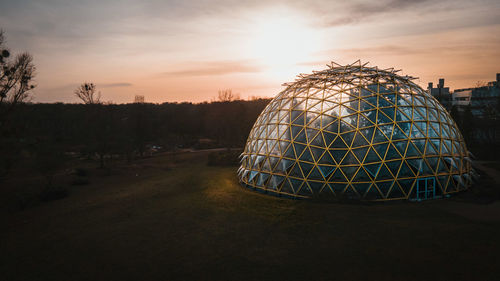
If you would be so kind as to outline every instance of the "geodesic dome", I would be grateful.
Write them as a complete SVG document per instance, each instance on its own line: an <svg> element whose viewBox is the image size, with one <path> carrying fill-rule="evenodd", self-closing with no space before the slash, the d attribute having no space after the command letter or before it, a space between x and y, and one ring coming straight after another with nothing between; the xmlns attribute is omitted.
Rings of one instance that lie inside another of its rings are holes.
<svg viewBox="0 0 500 281"><path fill-rule="evenodd" d="M294 83L283 84L287 87L267 105L254 124L241 157L241 166L238 171L239 179L244 186L263 192L294 197L330 197L373 200L408 199L420 200L437 198L466 189L471 183L472 168L464 140L452 118L436 99L412 81L412 77L398 75L394 69L380 69L357 63L344 66L333 63L325 70L299 76Z"/></svg>

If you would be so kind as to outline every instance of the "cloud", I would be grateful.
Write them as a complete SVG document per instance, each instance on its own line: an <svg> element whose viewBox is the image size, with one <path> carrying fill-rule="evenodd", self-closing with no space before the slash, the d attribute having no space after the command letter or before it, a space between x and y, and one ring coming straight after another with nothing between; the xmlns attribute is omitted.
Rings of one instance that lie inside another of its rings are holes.
<svg viewBox="0 0 500 281"><path fill-rule="evenodd" d="M323 27L330 27L353 24L366 20L372 19L378 16L391 13L400 13L408 10L423 9L427 9L431 7L433 3L429 3L429 0L390 0L388 1L382 1L350 2L344 7L342 7L342 13L335 13L341 16L328 20L324 21ZM326 9L323 13L332 13L331 9Z"/></svg>
<svg viewBox="0 0 500 281"><path fill-rule="evenodd" d="M238 73L251 73L260 72L261 68L247 61L211 61L213 62L193 63L187 63L190 65L196 65L196 67L183 69L181 70L164 72L159 75L164 76L205 76L222 75Z"/></svg>

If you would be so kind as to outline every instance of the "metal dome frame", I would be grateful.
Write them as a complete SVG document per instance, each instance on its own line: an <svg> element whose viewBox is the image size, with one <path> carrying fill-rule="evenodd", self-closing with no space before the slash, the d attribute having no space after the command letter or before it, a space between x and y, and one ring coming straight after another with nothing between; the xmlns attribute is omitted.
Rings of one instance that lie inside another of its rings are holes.
<svg viewBox="0 0 500 281"><path fill-rule="evenodd" d="M395 200L399 199L422 200L442 197L467 189L475 176L464 140L452 118L436 99L412 81L414 77L397 75L400 70L371 67L359 60L352 64L342 65L332 62L325 70L299 75L295 82L282 84L287 87L275 97L260 114L249 135L244 151L241 155L241 166L238 170L239 181L245 186L265 193L296 198L329 197L368 200Z"/></svg>

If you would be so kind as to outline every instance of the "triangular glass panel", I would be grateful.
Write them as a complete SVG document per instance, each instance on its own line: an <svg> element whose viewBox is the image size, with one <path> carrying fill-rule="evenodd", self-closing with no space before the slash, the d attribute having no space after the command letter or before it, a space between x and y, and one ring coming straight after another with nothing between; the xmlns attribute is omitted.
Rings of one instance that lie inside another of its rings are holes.
<svg viewBox="0 0 500 281"><path fill-rule="evenodd" d="M371 185L371 183L359 183L355 184L351 184L361 197L364 197L365 194L369 189Z"/></svg>
<svg viewBox="0 0 500 281"><path fill-rule="evenodd" d="M376 177L379 170L382 164L383 163L375 163L373 164L368 164L364 166L365 168L372 177L373 178L375 178Z"/></svg>
<svg viewBox="0 0 500 281"><path fill-rule="evenodd" d="M303 153L300 157L300 160L310 162L314 162L312 155L309 149L310 148L306 148Z"/></svg>
<svg viewBox="0 0 500 281"><path fill-rule="evenodd" d="M275 190L279 190L281 184L285 178L286 177L276 175L272 175L267 186L270 189Z"/></svg>
<svg viewBox="0 0 500 281"><path fill-rule="evenodd" d="M413 185L414 179L405 179L401 180L398 180L398 182L402 190L405 194L409 194Z"/></svg>
<svg viewBox="0 0 500 281"><path fill-rule="evenodd" d="M387 160L396 159L400 159L401 157L398 152L394 145L390 144L389 146L388 144L388 150L385 159Z"/></svg>
<svg viewBox="0 0 500 281"><path fill-rule="evenodd" d="M347 133L344 133L340 135L343 139L345 143L349 146L351 146L353 140L355 135L355 132L351 132Z"/></svg>
<svg viewBox="0 0 500 281"><path fill-rule="evenodd" d="M437 152L433 146L432 146L430 141L427 141L426 149L425 154L428 155L437 155Z"/></svg>
<svg viewBox="0 0 500 281"><path fill-rule="evenodd" d="M371 122L371 123L376 124L377 120L377 110L374 110L370 111L363 113L364 116L368 118Z"/></svg>
<svg viewBox="0 0 500 281"><path fill-rule="evenodd" d="M361 132L368 141L371 142L373 135L373 134L375 127L371 127L367 128L359 130L359 132Z"/></svg>
<svg viewBox="0 0 500 281"><path fill-rule="evenodd" d="M411 177L415 176L415 175L411 169L405 161L403 161L399 172L398 177Z"/></svg>
<svg viewBox="0 0 500 281"><path fill-rule="evenodd" d="M330 152L332 156L336 162L336 163L340 163L346 154L347 152L347 150L340 150L336 149L334 150L330 150Z"/></svg>
<svg viewBox="0 0 500 281"><path fill-rule="evenodd" d="M363 162L364 160L364 158L369 148L370 147L364 147L360 148L352 149L352 150L356 157L359 161L359 162Z"/></svg>
<svg viewBox="0 0 500 281"><path fill-rule="evenodd" d="M284 173L287 173L292 165L296 162L295 161L286 159L281 159L281 160L277 167L279 170L280 171Z"/></svg>
<svg viewBox="0 0 500 281"><path fill-rule="evenodd" d="M445 173L449 172L449 165L445 163L445 161L441 158L439 162L438 173Z"/></svg>
<svg viewBox="0 0 500 281"><path fill-rule="evenodd" d="M309 187L307 183L308 182L305 182L297 193L298 195L309 196L313 193L312 192Z"/></svg>
<svg viewBox="0 0 500 281"><path fill-rule="evenodd" d="M369 181L371 180L367 173L363 167L360 167L355 176L353 179L353 182L360 182Z"/></svg>
<svg viewBox="0 0 500 281"><path fill-rule="evenodd" d="M302 185L303 184L303 180L293 179L294 178L290 179L289 180L294 191L294 193L298 193L297 192Z"/></svg>
<svg viewBox="0 0 500 281"><path fill-rule="evenodd" d="M396 148L400 154L404 156L405 154L406 147L408 142L406 141L401 141L393 143Z"/></svg>
<svg viewBox="0 0 500 281"><path fill-rule="evenodd" d="M340 168L337 168L333 174L330 180L336 182L347 182L347 180L346 178L341 171Z"/></svg>
<svg viewBox="0 0 500 281"><path fill-rule="evenodd" d="M322 133L318 133L315 137L310 143L312 145L313 145L321 147L325 147L325 142L323 140L323 135Z"/></svg>
<svg viewBox="0 0 500 281"><path fill-rule="evenodd" d="M324 131L322 132L324 139L325 143L325 147L329 147L331 144L335 139L338 135L337 133L332 133Z"/></svg>
<svg viewBox="0 0 500 281"><path fill-rule="evenodd" d="M294 146L296 158L300 157L301 153L302 154L306 147L306 145L301 144L297 143L293 143L293 148Z"/></svg>
<svg viewBox="0 0 500 281"><path fill-rule="evenodd" d="M311 128L307 128L306 131L308 143L310 143L316 136L317 135L319 134L319 130Z"/></svg>
<svg viewBox="0 0 500 281"><path fill-rule="evenodd" d="M385 108L379 109L392 121L390 122L394 121L395 115L395 107L391 107L387 108Z"/></svg>
<svg viewBox="0 0 500 281"><path fill-rule="evenodd" d="M385 198L387 198L387 196L391 188L394 183L394 181L385 181L383 182L377 182L377 186L380 191L381 191Z"/></svg>
<svg viewBox="0 0 500 281"><path fill-rule="evenodd" d="M344 158L341 164L342 165L359 164L358 160L357 160L352 152L353 151L349 151L345 157Z"/></svg>
<svg viewBox="0 0 500 281"><path fill-rule="evenodd" d="M321 195L322 194L329 196L333 196L332 195L334 196L335 194L332 187L331 188L330 184L326 183L323 187L321 191Z"/></svg>
<svg viewBox="0 0 500 281"><path fill-rule="evenodd" d="M281 187L280 192L290 194L294 194L294 191L291 184L290 184L288 180L285 180L282 186Z"/></svg>
<svg viewBox="0 0 500 281"><path fill-rule="evenodd" d="M337 120L333 122L327 126L324 130L325 131L331 132L334 133L338 133L339 131L339 121Z"/></svg>
<svg viewBox="0 0 500 281"><path fill-rule="evenodd" d="M337 137L330 147L331 148L332 148L338 149L347 148L347 146L341 137L339 137L341 136Z"/></svg>
<svg viewBox="0 0 500 281"><path fill-rule="evenodd" d="M385 107L394 106L386 100L386 99L381 96L378 96L378 105L379 109L381 107Z"/></svg>
<svg viewBox="0 0 500 281"><path fill-rule="evenodd" d="M414 107L413 116L413 120L416 121L426 120L426 114L422 111L425 111L420 107Z"/></svg>
<svg viewBox="0 0 500 281"><path fill-rule="evenodd" d="M248 182L252 182L258 173L257 171L250 171L249 178L248 177Z"/></svg>
<svg viewBox="0 0 500 281"><path fill-rule="evenodd" d="M399 107L397 111L396 112L396 122L406 122L412 120L407 116L411 116L411 107Z"/></svg>
<svg viewBox="0 0 500 281"><path fill-rule="evenodd" d="M324 182L308 181L308 183L314 195L315 194L319 194L324 184Z"/></svg>
<svg viewBox="0 0 500 281"><path fill-rule="evenodd" d="M392 187L392 188L389 193L387 197L390 198L405 198L406 196L400 188L396 182Z"/></svg>
<svg viewBox="0 0 500 281"><path fill-rule="evenodd" d="M353 142L352 145L354 147L364 146L369 144L365 139L363 136L360 132L357 132L356 134Z"/></svg>
<svg viewBox="0 0 500 281"><path fill-rule="evenodd" d="M369 96L371 97L364 98L364 102L365 101L369 103L375 107L377 106L377 97L375 96Z"/></svg>
<svg viewBox="0 0 500 281"><path fill-rule="evenodd" d="M344 191L343 195L345 198L352 199L359 199L360 197L360 196L354 188L350 185L348 185L346 189Z"/></svg>
<svg viewBox="0 0 500 281"><path fill-rule="evenodd" d="M408 159L406 160L412 170L416 175L421 172L423 171L423 160L421 159Z"/></svg>
<svg viewBox="0 0 500 281"><path fill-rule="evenodd" d="M365 192L364 197L365 199L370 200L381 199L382 197L382 196L378 190L376 184L372 184L368 190L368 191Z"/></svg>
<svg viewBox="0 0 500 281"><path fill-rule="evenodd" d="M428 164L427 162L422 160L422 170L420 175L430 175L434 174L433 170L431 168Z"/></svg>
<svg viewBox="0 0 500 281"><path fill-rule="evenodd" d="M323 180L325 180L322 173L321 172L316 166L312 168L311 172L308 177L308 179L319 180L325 181Z"/></svg>
<svg viewBox="0 0 500 281"><path fill-rule="evenodd" d="M387 165L382 164L380 168L380 170L377 176L378 181L379 180L384 179L393 179L393 177L390 172L386 166Z"/></svg>
<svg viewBox="0 0 500 281"><path fill-rule="evenodd" d="M334 165L336 164L328 151L326 151L318 162L320 164Z"/></svg>
<svg viewBox="0 0 500 281"><path fill-rule="evenodd" d="M343 133L351 131L355 129L353 126L352 126L347 122L348 120L344 118L348 118L349 117L345 117L341 120L340 124L340 128L339 133Z"/></svg>
<svg viewBox="0 0 500 281"><path fill-rule="evenodd" d="M355 173L357 170L359 166L343 166L339 167L341 168L348 180L350 180L354 177Z"/></svg>
<svg viewBox="0 0 500 281"><path fill-rule="evenodd" d="M386 143L382 144L374 145L373 147L383 160L385 158L385 154L387 150L388 144L389 143Z"/></svg>
<svg viewBox="0 0 500 281"><path fill-rule="evenodd" d="M335 183L330 185L333 189L333 190L337 196L339 196L343 194L347 186L346 184Z"/></svg>
<svg viewBox="0 0 500 281"><path fill-rule="evenodd" d="M304 177L307 177L308 175L311 171L314 166L313 164L303 163L305 162L299 162L299 164L302 169L302 170Z"/></svg>
<svg viewBox="0 0 500 281"><path fill-rule="evenodd" d="M298 111L292 110L292 115L291 115L293 119L292 120L292 124L296 125L300 125L301 126L305 125L305 116L304 111Z"/></svg>
<svg viewBox="0 0 500 281"><path fill-rule="evenodd" d="M318 165L319 170L325 179L327 179L330 175L335 169L335 166Z"/></svg>
<svg viewBox="0 0 500 281"><path fill-rule="evenodd" d="M408 138L402 130L396 125L394 128L392 135L392 140L397 140L406 139Z"/></svg>
<svg viewBox="0 0 500 281"><path fill-rule="evenodd" d="M392 161L386 162L387 167L388 167L392 174L396 177L398 174L399 168L401 164L401 160L394 160L396 161Z"/></svg>
<svg viewBox="0 0 500 281"><path fill-rule="evenodd" d="M291 126L291 136L293 139L297 138L298 135L303 131L303 127L297 126Z"/></svg>
<svg viewBox="0 0 500 281"><path fill-rule="evenodd" d="M298 163L294 165L293 168L291 168L289 175L290 176L298 178L304 178L304 177L301 170L300 169L299 165Z"/></svg>
<svg viewBox="0 0 500 281"><path fill-rule="evenodd" d="M387 142L388 140L384 133L379 129L378 128L375 132L373 139L373 143Z"/></svg>
<svg viewBox="0 0 500 281"><path fill-rule="evenodd" d="M360 105L360 111L365 111L374 109L374 106L370 104L364 100L361 100Z"/></svg>
<svg viewBox="0 0 500 281"><path fill-rule="evenodd" d="M289 145L285 152L284 152L283 156L289 158L295 158L295 153L292 145Z"/></svg>
<svg viewBox="0 0 500 281"><path fill-rule="evenodd" d="M388 117L379 110L378 113L377 124L384 124L391 123L394 121Z"/></svg>
<svg viewBox="0 0 500 281"><path fill-rule="evenodd" d="M267 179L269 178L269 174L265 173L263 173L261 172L257 178L256 183L257 187L258 186L264 187L266 184Z"/></svg>
<svg viewBox="0 0 500 281"><path fill-rule="evenodd" d="M365 163L367 163L376 162L381 160L374 150L374 149L375 148L371 147L368 152L366 156Z"/></svg>
<svg viewBox="0 0 500 281"><path fill-rule="evenodd" d="M322 148L310 147L311 152L314 158L315 163L316 162L320 159L322 155L325 151L326 150Z"/></svg>
<svg viewBox="0 0 500 281"><path fill-rule="evenodd" d="M436 172L438 167L439 159L438 157L429 157L427 158L426 159L426 160L428 163L433 172Z"/></svg>

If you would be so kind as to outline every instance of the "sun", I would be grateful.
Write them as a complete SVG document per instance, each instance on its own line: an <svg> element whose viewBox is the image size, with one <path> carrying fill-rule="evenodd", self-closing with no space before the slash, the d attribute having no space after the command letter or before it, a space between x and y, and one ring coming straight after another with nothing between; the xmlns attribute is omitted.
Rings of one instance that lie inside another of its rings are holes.
<svg viewBox="0 0 500 281"><path fill-rule="evenodd" d="M259 17L261 20L253 22L248 31L248 54L251 58L259 60L260 63L268 67L273 68L283 67L311 60L314 53L318 51L321 46L319 31L316 30L309 26L305 18L295 14L288 12L286 13L270 13L269 17Z"/></svg>

